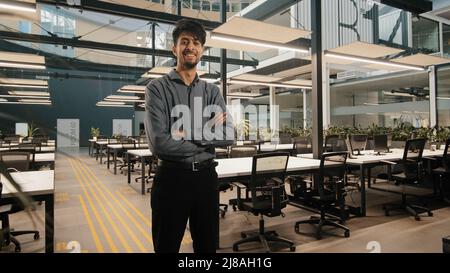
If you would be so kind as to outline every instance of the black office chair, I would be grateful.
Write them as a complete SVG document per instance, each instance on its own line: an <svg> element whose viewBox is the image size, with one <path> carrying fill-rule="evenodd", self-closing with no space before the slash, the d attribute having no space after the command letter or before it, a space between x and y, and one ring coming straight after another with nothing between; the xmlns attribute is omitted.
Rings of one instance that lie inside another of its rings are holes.
<svg viewBox="0 0 450 273"><path fill-rule="evenodd" d="M254 145L234 145L229 147L229 158L250 157L252 157L257 154L257 152L258 148ZM229 201L229 205L232 205L233 210L236 211L239 206L239 200L237 199L230 199ZM226 183L223 183L219 185L219 190L222 191L232 187L232 185L226 185ZM227 211L228 205L224 204L219 204L220 212L224 215L225 213L221 211ZM247 186L248 182L249 181L238 181L241 183ZM248 192L246 189L246 197L248 197Z"/></svg>
<svg viewBox="0 0 450 273"><path fill-rule="evenodd" d="M324 151L327 152L338 152L345 151L347 150L347 146L345 142L345 139L342 138L338 135L329 135L325 137L325 146Z"/></svg>
<svg viewBox="0 0 450 273"><path fill-rule="evenodd" d="M450 204L450 199L447 195L446 197L445 188L448 188L449 185L450 186L449 180L450 176L450 151L449 147L450 143L450 138L446 140L446 142L442 159L442 166L439 167L432 170L433 177L438 177L437 181L439 182L439 192L441 200L448 204ZM443 183L448 183L446 184Z"/></svg>
<svg viewBox="0 0 450 273"><path fill-rule="evenodd" d="M339 223L344 221L344 217L342 214L340 219L336 217L326 216L326 214L332 207L339 206L341 210L341 213L343 213L344 200L342 194L342 188L345 183L347 152L331 152L322 154L321 159L319 172L315 181L314 179L314 186L319 194L312 197L312 201L319 206L320 212L320 217L312 216L307 220L299 221L295 223L295 231L299 234L299 224L317 224L316 236L319 241L322 237L321 232L323 226L331 226L345 230L344 231L344 237L350 237L350 229L347 227Z"/></svg>
<svg viewBox="0 0 450 273"><path fill-rule="evenodd" d="M12 242L15 246L15 252L21 252L21 247L20 242L14 237L17 236L27 234L34 234L34 239L38 240L40 236L38 231L11 231L9 223L9 215L18 212L23 211L24 207L19 203L13 203L9 209L5 209L1 210L0 217L1 222L2 220L2 227L3 237L4 241L0 242L0 247L3 245L8 245ZM9 172L30 171L30 154L26 152L5 152L0 154L0 162L3 163Z"/></svg>
<svg viewBox="0 0 450 273"><path fill-rule="evenodd" d="M310 146L310 139L307 137L297 137L292 140L294 140L293 151L293 155L304 154L313 152Z"/></svg>
<svg viewBox="0 0 450 273"><path fill-rule="evenodd" d="M389 167L394 166L394 168L390 172L390 180L395 181L395 185L402 185L402 200L401 204L384 204L383 207L386 216L389 216L392 210L404 210L411 214L418 222L420 219L419 213L427 212L428 216L434 216L430 209L414 204L409 203L406 199L408 195L405 191L405 187L407 184L416 185L422 181L424 174L424 169L422 165L422 156L424 147L426 140L424 139L411 139L406 141L402 160L397 163L385 160L382 160L383 163L387 163Z"/></svg>
<svg viewBox="0 0 450 273"><path fill-rule="evenodd" d="M244 243L253 242L261 242L266 252L270 252L268 242L276 242L286 244L290 249L290 251L295 251L295 247L293 242L281 237L274 231L266 231L264 227L264 216L273 217L280 216L284 216L281 210L287 205L288 199L284 187L284 180L289 157L289 153L283 153L277 152L273 153L266 153L253 156L252 173L248 187L251 194L251 199L243 199L241 209L260 216L258 232L241 232L242 239L233 244L233 251L238 251L238 247Z"/></svg>

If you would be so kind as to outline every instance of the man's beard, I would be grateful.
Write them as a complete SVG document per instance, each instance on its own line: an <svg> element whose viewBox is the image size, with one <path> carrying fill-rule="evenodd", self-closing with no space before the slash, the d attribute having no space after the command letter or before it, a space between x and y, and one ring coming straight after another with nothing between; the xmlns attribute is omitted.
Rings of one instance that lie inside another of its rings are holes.
<svg viewBox="0 0 450 273"><path fill-rule="evenodd" d="M198 61L197 61L193 63L188 62L184 62L183 64L184 68L188 69L192 69L196 67L198 63Z"/></svg>

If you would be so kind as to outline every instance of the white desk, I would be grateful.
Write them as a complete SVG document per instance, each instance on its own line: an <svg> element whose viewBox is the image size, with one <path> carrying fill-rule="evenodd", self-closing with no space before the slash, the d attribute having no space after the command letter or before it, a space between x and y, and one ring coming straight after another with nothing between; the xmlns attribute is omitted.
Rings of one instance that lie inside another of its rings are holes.
<svg viewBox="0 0 450 273"><path fill-rule="evenodd" d="M55 160L55 153L42 153L38 154L35 154L35 162L54 162Z"/></svg>
<svg viewBox="0 0 450 273"><path fill-rule="evenodd" d="M294 144L262 144L264 145L259 145L259 151L261 152L280 151L293 150L294 146Z"/></svg>
<svg viewBox="0 0 450 273"><path fill-rule="evenodd" d="M132 144L109 144L106 146L107 160L107 169L109 169L110 163L110 150L113 150L114 171L114 174L118 173L117 172L117 154L119 150L125 150L125 151L129 149L144 149L148 148L148 144L146 143L136 144L130 143Z"/></svg>
<svg viewBox="0 0 450 273"><path fill-rule="evenodd" d="M32 197L36 201L45 201L45 247L46 253L54 253L54 170L47 170L45 171L35 171L11 173L11 175L14 180L21 188L24 193ZM17 201L17 191L3 175L0 175L0 180L3 185L3 189L0 204L6 204Z"/></svg>
<svg viewBox="0 0 450 273"><path fill-rule="evenodd" d="M150 158L153 156L153 155L149 149L135 149L133 150L129 150L126 152L127 166L128 175L127 180L128 184L130 184L131 183L130 156L131 155L138 157L141 159L141 194L144 195L145 193L145 159ZM151 167L151 162L150 164L150 169Z"/></svg>
<svg viewBox="0 0 450 273"><path fill-rule="evenodd" d="M216 170L219 180L223 181L226 180L234 180L245 177L250 177L252 170L252 157L245 157L241 158L215 159L218 163ZM300 158L291 156L288 161L288 165L286 171L287 173L298 172L302 172L313 171L319 169L320 165L320 160L307 158Z"/></svg>
<svg viewBox="0 0 450 273"><path fill-rule="evenodd" d="M361 205L360 212L362 216L366 216L366 195L365 174L365 170L368 169L368 187L371 188L370 181L370 168L382 164L386 164L381 161L398 161L402 159L403 155L404 149L391 149L392 153L383 153L377 156L373 150L362 151L363 155L356 156L352 156L353 158L347 158L347 164L357 166L359 166L360 170L361 201ZM434 151L428 150L423 150L423 157L437 157L443 155L443 149ZM313 154L299 154L298 157L305 158L312 158Z"/></svg>

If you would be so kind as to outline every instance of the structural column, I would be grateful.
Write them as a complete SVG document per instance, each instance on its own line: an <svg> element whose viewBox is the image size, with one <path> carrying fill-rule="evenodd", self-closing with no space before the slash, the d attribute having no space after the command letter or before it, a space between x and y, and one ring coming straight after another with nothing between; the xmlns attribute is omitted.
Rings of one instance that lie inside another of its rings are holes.
<svg viewBox="0 0 450 273"><path fill-rule="evenodd" d="M323 111L322 96L322 36L321 25L321 0L311 0L311 26L312 30L311 39L311 50L312 72L312 142L313 158L317 159L321 157L323 146L323 116L322 109Z"/></svg>
<svg viewBox="0 0 450 273"><path fill-rule="evenodd" d="M429 109L430 119L430 127L432 127L438 124L438 120L437 115L438 117L437 108L437 79L436 70L435 66L431 66L429 72L429 101L430 105Z"/></svg>

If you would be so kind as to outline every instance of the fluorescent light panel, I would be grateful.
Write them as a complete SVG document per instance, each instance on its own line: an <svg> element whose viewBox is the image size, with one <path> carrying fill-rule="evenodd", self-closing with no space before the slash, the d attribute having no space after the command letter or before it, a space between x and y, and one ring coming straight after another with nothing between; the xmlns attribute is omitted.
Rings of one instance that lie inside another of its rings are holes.
<svg viewBox="0 0 450 273"><path fill-rule="evenodd" d="M47 99L48 100L42 99L21 99L17 100L20 102L35 103L51 103L51 101Z"/></svg>
<svg viewBox="0 0 450 273"><path fill-rule="evenodd" d="M45 67L47 66L43 65L32 64L19 62L14 62L0 61L0 67L10 67L15 68L34 69L38 69L42 70L47 68Z"/></svg>
<svg viewBox="0 0 450 273"><path fill-rule="evenodd" d="M19 96L34 96L49 97L50 95L50 93L48 92L30 91L8 91L9 96L10 95Z"/></svg>
<svg viewBox="0 0 450 273"><path fill-rule="evenodd" d="M293 51L303 53L309 53L309 49L282 44L259 40L242 37L238 36L221 34L212 32L210 36L211 39L224 41L238 43L263 47L273 49L280 49Z"/></svg>
<svg viewBox="0 0 450 273"><path fill-rule="evenodd" d="M49 99L49 97L37 96L26 96L18 95L20 96L10 95L0 95L1 98L21 98L38 99Z"/></svg>
<svg viewBox="0 0 450 273"><path fill-rule="evenodd" d="M7 87L13 87L30 88L43 89L47 89L48 85L47 81L37 80L24 79L4 78L0 78L0 86Z"/></svg>
<svg viewBox="0 0 450 273"><path fill-rule="evenodd" d="M232 79L228 81L228 83L233 84L253 85L261 85L265 86L282 87L290 88L305 89L312 89L312 87L311 86L295 85L278 83L270 82L271 83L265 82L256 82L252 81L234 80Z"/></svg>
<svg viewBox="0 0 450 273"><path fill-rule="evenodd" d="M421 71L426 70L422 67L397 63L390 61L381 60L370 58L361 57L350 55L339 53L340 54L329 52L325 52L325 56L328 57L354 61L367 63L383 65L387 66L403 68L413 70L417 70Z"/></svg>
<svg viewBox="0 0 450 273"><path fill-rule="evenodd" d="M122 87L116 92L125 93L129 93L144 94L146 89L146 86L132 85L127 85Z"/></svg>
<svg viewBox="0 0 450 273"><path fill-rule="evenodd" d="M96 104L99 105L101 104L104 105L125 105L125 102L109 101L101 101Z"/></svg>
<svg viewBox="0 0 450 273"><path fill-rule="evenodd" d="M106 98L113 99L122 99L133 100L137 100L141 97L135 96L131 96L115 95L109 95L111 96L107 96Z"/></svg>
<svg viewBox="0 0 450 273"><path fill-rule="evenodd" d="M0 0L0 9L4 9L8 10L26 12L31 12L35 13L36 11L36 5L37 4L33 3L18 1L10 1Z"/></svg>

